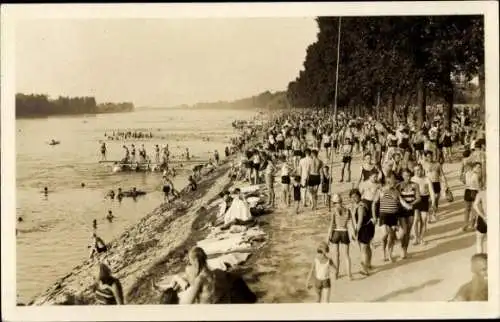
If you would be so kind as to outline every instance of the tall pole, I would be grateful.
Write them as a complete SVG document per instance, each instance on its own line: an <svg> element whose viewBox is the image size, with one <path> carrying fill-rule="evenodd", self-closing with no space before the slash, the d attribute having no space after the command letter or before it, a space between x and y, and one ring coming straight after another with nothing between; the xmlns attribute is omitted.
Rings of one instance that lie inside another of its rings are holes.
<svg viewBox="0 0 500 322"><path fill-rule="evenodd" d="M338 88L339 67L340 53L340 44L341 24L341 17L339 17L338 32L337 52L336 69L335 93L334 98L334 124L336 130L337 114L337 108Z"/></svg>

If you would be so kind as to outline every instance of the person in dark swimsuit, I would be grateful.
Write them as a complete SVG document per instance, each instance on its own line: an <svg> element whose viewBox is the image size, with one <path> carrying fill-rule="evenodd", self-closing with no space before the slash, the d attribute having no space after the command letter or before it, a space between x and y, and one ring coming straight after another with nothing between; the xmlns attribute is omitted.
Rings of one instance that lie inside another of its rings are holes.
<svg viewBox="0 0 500 322"><path fill-rule="evenodd" d="M295 176L293 182L292 186L293 194L293 198L295 205L295 213L298 214L301 201L301 185L300 180L301 182L301 177L299 176Z"/></svg>
<svg viewBox="0 0 500 322"><path fill-rule="evenodd" d="M366 205L361 199L361 193L356 189L352 189L349 194L352 202L352 207L350 208L351 216L355 222L355 235L360 247L362 255L361 267L362 267L361 273L367 275L369 274L369 269L371 266L372 252L370 244L375 234L375 227L374 223L376 219L372 217Z"/></svg>
<svg viewBox="0 0 500 322"><path fill-rule="evenodd" d="M415 208L420 201L420 194L418 184L411 182L412 175L410 169L403 169L402 174L403 180L398 186L401 197L407 204L411 206L411 209L407 209L401 206L398 218L399 224L403 232L401 239L402 255L402 259L406 259L410 238L410 231L413 225Z"/></svg>
<svg viewBox="0 0 500 322"><path fill-rule="evenodd" d="M364 163L362 164L360 177L357 184L357 187L359 187L360 183L365 181L369 179L372 174L376 174L379 178L381 177L381 173L380 171L375 164L372 164L372 156L370 153L366 153L363 158Z"/></svg>
<svg viewBox="0 0 500 322"><path fill-rule="evenodd" d="M121 305L125 304L122 286L119 280L112 276L111 269L105 264L101 263L99 266L97 276L97 282L94 289L94 293L97 304L102 305Z"/></svg>

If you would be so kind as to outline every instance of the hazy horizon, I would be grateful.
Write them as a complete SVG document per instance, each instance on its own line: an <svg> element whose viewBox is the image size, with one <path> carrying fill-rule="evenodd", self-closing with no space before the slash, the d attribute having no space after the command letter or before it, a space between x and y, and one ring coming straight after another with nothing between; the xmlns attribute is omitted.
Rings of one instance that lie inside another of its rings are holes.
<svg viewBox="0 0 500 322"><path fill-rule="evenodd" d="M19 21L16 25L16 92L28 94L47 94L52 97L65 96L94 96L98 102L113 102L132 101L136 106L151 107L171 107L185 104L190 105L200 102L230 101L256 95L268 90L272 92L286 90L287 84L297 76L304 60L307 46L315 41L318 30L314 18L232 18L170 19L44 19Z"/></svg>

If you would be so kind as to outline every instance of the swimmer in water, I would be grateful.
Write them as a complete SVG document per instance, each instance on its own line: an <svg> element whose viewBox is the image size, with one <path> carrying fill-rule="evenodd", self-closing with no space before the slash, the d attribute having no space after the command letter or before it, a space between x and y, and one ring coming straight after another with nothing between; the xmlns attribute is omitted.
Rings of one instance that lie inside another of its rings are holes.
<svg viewBox="0 0 500 322"><path fill-rule="evenodd" d="M47 195L48 195L48 188L46 187L44 187L44 194Z"/></svg>
<svg viewBox="0 0 500 322"><path fill-rule="evenodd" d="M108 215L107 213L106 219L111 223L114 217L114 215L113 215L111 210L108 210Z"/></svg>
<svg viewBox="0 0 500 322"><path fill-rule="evenodd" d="M117 198L119 202L121 202L124 196L124 195L121 188L118 188Z"/></svg>
<svg viewBox="0 0 500 322"><path fill-rule="evenodd" d="M115 197L115 193L114 190L110 190L107 195L106 197L109 197L112 201Z"/></svg>
<svg viewBox="0 0 500 322"><path fill-rule="evenodd" d="M81 185L82 189L83 188L85 187L85 183L82 182Z"/></svg>
<svg viewBox="0 0 500 322"><path fill-rule="evenodd" d="M93 229L96 230L97 228L97 221L95 218L93 221Z"/></svg>

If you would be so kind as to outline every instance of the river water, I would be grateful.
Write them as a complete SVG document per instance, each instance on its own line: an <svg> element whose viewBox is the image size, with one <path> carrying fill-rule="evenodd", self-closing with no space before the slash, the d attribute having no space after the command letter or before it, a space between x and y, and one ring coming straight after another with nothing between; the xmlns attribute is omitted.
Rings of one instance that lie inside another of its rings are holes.
<svg viewBox="0 0 500 322"><path fill-rule="evenodd" d="M193 156L208 159L216 149L224 159L224 148L235 134L231 124L234 119L250 119L256 115L255 111L236 110L156 109L141 109L129 113L66 117L53 117L42 119L21 119L16 121L16 145L17 217L22 217L23 221L17 223L17 301L27 302L89 256L88 244L92 233L92 221L97 218L98 224L97 233L107 242L116 237L161 203L164 197L160 191L161 173L128 173L112 174L111 165L100 164L99 142L104 139L104 134L120 129L143 129L165 139L127 140L126 144L144 145L149 155L154 159L153 144L168 144L172 155L181 155L187 146ZM135 187L148 193L134 201L127 197L121 202L104 199L106 192L119 187L125 190ZM108 160L117 160L123 157L122 141L106 141L108 148ZM177 189L185 185L189 167L188 165L173 181ZM104 218L110 209L116 217L111 224ZM47 144L52 138L62 141L60 145L51 146ZM46 198L42 192L45 185L50 191Z"/></svg>

